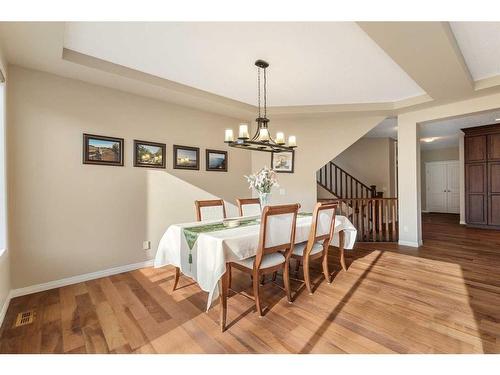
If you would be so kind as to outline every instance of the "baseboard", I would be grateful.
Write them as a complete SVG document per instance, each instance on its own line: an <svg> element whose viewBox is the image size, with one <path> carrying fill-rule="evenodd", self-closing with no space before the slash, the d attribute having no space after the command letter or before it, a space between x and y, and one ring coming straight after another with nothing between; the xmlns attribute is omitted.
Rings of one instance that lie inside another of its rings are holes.
<svg viewBox="0 0 500 375"><path fill-rule="evenodd" d="M423 244L419 244L417 241L409 241L399 240L398 243L399 245L413 247L418 247L422 245Z"/></svg>
<svg viewBox="0 0 500 375"><path fill-rule="evenodd" d="M12 291L10 291L7 296L3 305L0 310L0 327L1 327L9 306L10 302L12 298Z"/></svg>
<svg viewBox="0 0 500 375"><path fill-rule="evenodd" d="M461 220L459 223L461 225L466 225L467 223L466 222Z"/></svg>
<svg viewBox="0 0 500 375"><path fill-rule="evenodd" d="M153 259L147 261L126 265L89 273L66 278L52 281L45 283L30 286L11 290L10 298L12 298L34 293L56 288L87 281L113 275L138 269L153 266L155 260Z"/></svg>

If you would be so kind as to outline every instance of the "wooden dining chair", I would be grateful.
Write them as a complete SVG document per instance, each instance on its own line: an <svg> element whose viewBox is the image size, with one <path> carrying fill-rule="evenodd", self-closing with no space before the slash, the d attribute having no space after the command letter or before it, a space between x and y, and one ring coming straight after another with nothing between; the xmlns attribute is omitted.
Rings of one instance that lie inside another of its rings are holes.
<svg viewBox="0 0 500 375"><path fill-rule="evenodd" d="M336 211L338 204L334 203L321 202L316 204L313 213L310 232L307 242L300 243L295 245L290 256L298 262L302 262L303 266L304 280L306 287L310 294L313 294L311 283L309 265L311 260L322 258L322 265L324 276L327 282L331 284L331 280L328 267L328 250L334 234Z"/></svg>
<svg viewBox="0 0 500 375"><path fill-rule="evenodd" d="M195 203L196 211L196 215L197 221L209 220L226 219L226 213L223 199L217 199L215 200L196 200Z"/></svg>
<svg viewBox="0 0 500 375"><path fill-rule="evenodd" d="M288 301L292 302L291 297L289 273L289 259L294 247L297 212L300 206L299 204L293 204L289 205L269 206L264 207L261 217L260 236L256 256L249 258L229 263L227 272L231 273L231 268L236 268L252 275L253 290L256 307L260 316L264 315L260 299L259 291L260 285L260 277L264 275L271 274L279 270L283 270L283 275L284 287Z"/></svg>
<svg viewBox="0 0 500 375"><path fill-rule="evenodd" d="M257 198L239 198L237 199L236 199L239 211L239 215L243 217L244 216L254 216L261 215L261 211L260 200Z"/></svg>
<svg viewBox="0 0 500 375"><path fill-rule="evenodd" d="M224 202L221 198L216 200L195 200L196 217L197 221L210 220L225 219L226 217ZM175 267L174 283L173 284L172 291L176 290L179 281L180 275L180 267Z"/></svg>

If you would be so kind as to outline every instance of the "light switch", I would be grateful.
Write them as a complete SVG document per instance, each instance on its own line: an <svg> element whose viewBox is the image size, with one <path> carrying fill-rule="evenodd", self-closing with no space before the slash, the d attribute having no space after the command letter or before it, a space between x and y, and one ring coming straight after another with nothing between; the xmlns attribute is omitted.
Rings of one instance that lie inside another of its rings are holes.
<svg viewBox="0 0 500 375"><path fill-rule="evenodd" d="M149 241L143 241L143 250L150 250L151 246L151 242Z"/></svg>

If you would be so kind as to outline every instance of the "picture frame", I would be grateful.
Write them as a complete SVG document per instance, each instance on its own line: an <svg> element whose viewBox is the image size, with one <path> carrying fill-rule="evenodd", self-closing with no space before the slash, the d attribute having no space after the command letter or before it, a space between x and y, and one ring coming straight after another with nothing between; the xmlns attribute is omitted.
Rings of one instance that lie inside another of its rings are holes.
<svg viewBox="0 0 500 375"><path fill-rule="evenodd" d="M174 145L173 148L173 169L195 170L199 170L200 163L199 159L200 155L200 149L197 147Z"/></svg>
<svg viewBox="0 0 500 375"><path fill-rule="evenodd" d="M216 150L210 149L206 149L206 171L228 172L228 152L226 151Z"/></svg>
<svg viewBox="0 0 500 375"><path fill-rule="evenodd" d="M271 167L275 172L280 173L294 173L294 165L295 151L285 151L281 152L271 152Z"/></svg>
<svg viewBox="0 0 500 375"><path fill-rule="evenodd" d="M134 167L157 168L166 168L166 144L162 143L152 142L148 141L134 140Z"/></svg>
<svg viewBox="0 0 500 375"><path fill-rule="evenodd" d="M97 135L84 133L83 136L83 164L103 165L114 166L124 166L124 138L121 138Z"/></svg>

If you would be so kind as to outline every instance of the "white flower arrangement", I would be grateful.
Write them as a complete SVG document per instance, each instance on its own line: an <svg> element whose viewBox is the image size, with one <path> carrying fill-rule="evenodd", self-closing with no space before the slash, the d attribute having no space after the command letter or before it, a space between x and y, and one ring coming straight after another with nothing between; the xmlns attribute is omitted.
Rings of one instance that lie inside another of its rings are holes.
<svg viewBox="0 0 500 375"><path fill-rule="evenodd" d="M249 189L254 189L258 192L262 194L263 193L270 193L273 186L279 187L276 176L276 172L269 169L265 165L265 167L261 169L258 173L252 174L249 176L244 176L249 183Z"/></svg>

